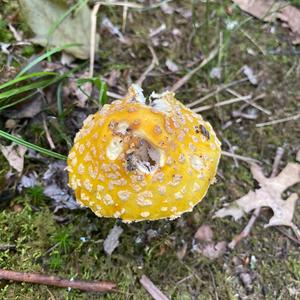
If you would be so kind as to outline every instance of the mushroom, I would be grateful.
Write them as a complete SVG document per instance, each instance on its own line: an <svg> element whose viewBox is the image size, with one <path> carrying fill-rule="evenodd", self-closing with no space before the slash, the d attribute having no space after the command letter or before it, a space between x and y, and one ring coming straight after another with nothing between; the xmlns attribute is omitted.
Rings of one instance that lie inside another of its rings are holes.
<svg viewBox="0 0 300 300"><path fill-rule="evenodd" d="M75 137L74 145L69 154L68 159L69 185L75 192L76 198L79 203L90 208L98 217L110 217L119 218L126 222L169 218L174 219L189 211L204 198L210 184L214 182L217 168L221 152L220 143L210 124L204 121L201 116L193 112L177 100L172 92L166 92L162 94L152 93L147 103L140 87L136 85L132 85L124 99L104 105L100 111L87 117L82 128Z"/></svg>

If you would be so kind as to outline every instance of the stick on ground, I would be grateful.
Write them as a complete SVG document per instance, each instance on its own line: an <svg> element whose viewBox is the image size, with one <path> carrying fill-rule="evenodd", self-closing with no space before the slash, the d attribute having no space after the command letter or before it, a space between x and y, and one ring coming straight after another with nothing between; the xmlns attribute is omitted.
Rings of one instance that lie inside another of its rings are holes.
<svg viewBox="0 0 300 300"><path fill-rule="evenodd" d="M142 275L140 282L142 285L148 292L152 297L153 299L158 300L169 300L169 298L162 293L154 284L146 275Z"/></svg>
<svg viewBox="0 0 300 300"><path fill-rule="evenodd" d="M19 272L8 270L0 269L0 280L9 280L23 282L40 284L68 288L79 289L84 291L97 292L116 292L116 284L112 282L104 281L92 281L72 280L64 279L56 276L52 276L44 275L36 273L31 273Z"/></svg>

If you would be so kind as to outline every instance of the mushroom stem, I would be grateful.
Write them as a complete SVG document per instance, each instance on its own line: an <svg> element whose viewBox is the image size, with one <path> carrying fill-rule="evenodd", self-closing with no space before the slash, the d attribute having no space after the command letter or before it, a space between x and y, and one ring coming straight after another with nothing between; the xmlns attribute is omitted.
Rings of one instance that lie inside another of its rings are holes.
<svg viewBox="0 0 300 300"><path fill-rule="evenodd" d="M104 281L92 281L72 280L64 279L56 276L52 276L44 275L36 273L31 273L19 272L8 270L0 269L0 280L8 280L24 282L41 284L69 288L78 289L86 291L97 292L115 292L116 284L112 282Z"/></svg>

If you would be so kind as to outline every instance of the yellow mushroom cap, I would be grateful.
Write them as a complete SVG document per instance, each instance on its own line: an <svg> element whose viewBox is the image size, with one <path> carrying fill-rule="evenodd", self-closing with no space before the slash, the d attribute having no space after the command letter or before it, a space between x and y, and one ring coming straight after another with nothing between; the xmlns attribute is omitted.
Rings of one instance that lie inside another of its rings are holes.
<svg viewBox="0 0 300 300"><path fill-rule="evenodd" d="M76 135L73 147L68 157L69 185L74 189L77 201L84 206L90 207L97 216L119 218L126 222L178 217L183 213L191 210L205 195L209 186L214 180L221 152L220 143L210 124L204 121L201 116L193 112L175 99L174 93L166 92L160 95L152 93L147 106L141 89L137 86L133 85L124 99L115 101L108 105L104 105L101 111L89 116L84 122L83 128Z"/></svg>

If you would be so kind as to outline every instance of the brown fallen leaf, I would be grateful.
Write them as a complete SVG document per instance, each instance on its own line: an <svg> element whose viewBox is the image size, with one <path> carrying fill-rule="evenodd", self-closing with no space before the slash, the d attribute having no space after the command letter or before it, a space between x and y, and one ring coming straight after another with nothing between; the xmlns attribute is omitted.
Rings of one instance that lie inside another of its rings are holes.
<svg viewBox="0 0 300 300"><path fill-rule="evenodd" d="M26 147L19 145L12 144L8 146L4 146L0 145L0 150L5 158L6 158L10 166L15 169L18 173L21 173L23 171L24 163L24 156L27 149L26 148Z"/></svg>
<svg viewBox="0 0 300 300"><path fill-rule="evenodd" d="M285 1L271 0L233 0L241 9L257 18L264 20L262 21L271 22L276 19L280 19L284 24L284 25L288 26L293 34L293 44L300 44L300 10Z"/></svg>
<svg viewBox="0 0 300 300"><path fill-rule="evenodd" d="M214 260L218 258L223 255L226 251L227 247L227 243L224 241L220 241L222 242L217 242L216 244L212 243L210 243L203 247L203 249L201 249L201 254L206 257L210 259L210 260Z"/></svg>
<svg viewBox="0 0 300 300"><path fill-rule="evenodd" d="M209 225L203 224L205 225L200 226L194 236L195 239L199 241L203 241L208 242L212 241L213 237L213 232Z"/></svg>
<svg viewBox="0 0 300 300"><path fill-rule="evenodd" d="M199 243L194 246L194 251L210 259L210 260L214 260L222 256L226 251L227 247L227 243L224 241L218 242L214 242L213 239L213 232L209 225L203 224L205 225L200 226L196 233L195 233L194 237Z"/></svg>
<svg viewBox="0 0 300 300"><path fill-rule="evenodd" d="M250 192L228 206L223 208L216 212L214 217L221 217L231 216L236 220L240 219L245 214L257 208L268 207L272 209L274 214L271 218L269 222L265 227L274 226L288 226L292 228L297 235L298 230L296 226L292 221L294 215L295 207L298 196L296 193L292 193L286 201L282 199L281 194L287 189L300 181L300 163L288 163L278 176L270 178L265 177L260 166L253 164L251 168L251 172L254 178L258 181L260 188Z"/></svg>
<svg viewBox="0 0 300 300"><path fill-rule="evenodd" d="M65 49L65 51L80 59L86 59L89 57L91 20L91 12L87 3L78 3L76 10L71 13L69 13L68 5L63 1L41 0L19 0L20 9L28 23L28 24L36 36L32 41L43 46L52 46L61 47L72 43L74 46ZM96 45L98 46L99 37L97 33L97 40Z"/></svg>
<svg viewBox="0 0 300 300"><path fill-rule="evenodd" d="M43 107L43 98L40 94L27 101L18 105L12 109L9 109L4 112L4 116L6 116L12 119L32 118L39 114L42 111Z"/></svg>

